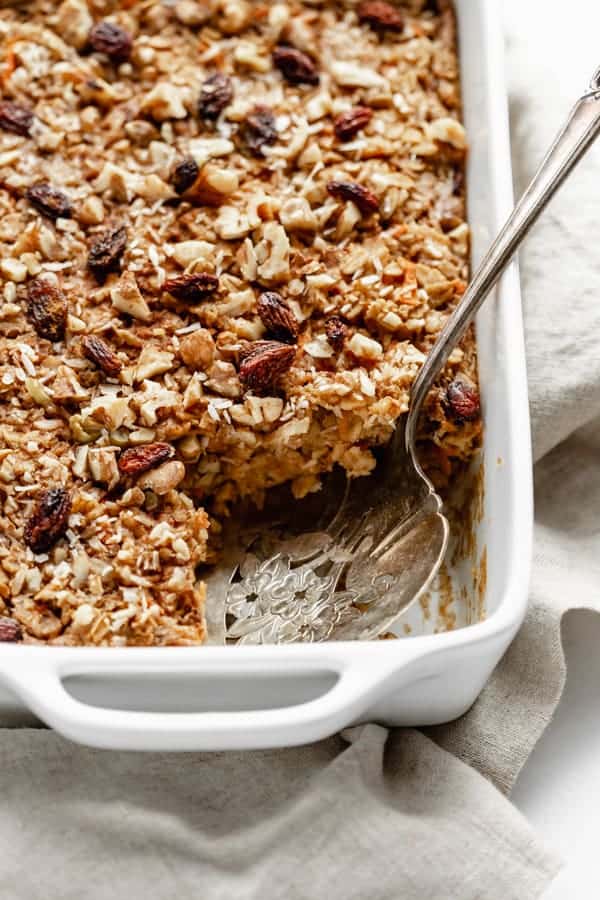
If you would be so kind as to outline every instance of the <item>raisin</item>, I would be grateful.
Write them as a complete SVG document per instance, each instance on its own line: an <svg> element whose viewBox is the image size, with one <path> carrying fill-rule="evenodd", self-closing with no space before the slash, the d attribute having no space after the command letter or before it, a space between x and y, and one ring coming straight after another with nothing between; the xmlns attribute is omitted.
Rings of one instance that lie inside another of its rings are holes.
<svg viewBox="0 0 600 900"><path fill-rule="evenodd" d="M332 316L325 322L325 328L327 339L329 343L335 351L339 352L342 350L348 329L343 320L337 316Z"/></svg>
<svg viewBox="0 0 600 900"><path fill-rule="evenodd" d="M154 443L131 448L123 451L120 456L118 462L118 466L121 472L127 475L137 475L148 470L173 457L175 453L174 448L169 444L161 442Z"/></svg>
<svg viewBox="0 0 600 900"><path fill-rule="evenodd" d="M43 491L36 504L32 515L25 527L24 535L25 543L37 554L46 552L66 533L71 506L71 499L67 490L61 487L48 489Z"/></svg>
<svg viewBox="0 0 600 900"><path fill-rule="evenodd" d="M384 0L365 0L359 6L357 11L360 22L369 25L372 29L382 31L386 30L391 31L402 31L404 27L404 20L399 10L394 6Z"/></svg>
<svg viewBox="0 0 600 900"><path fill-rule="evenodd" d="M218 289L219 283L218 277L206 272L197 272L174 277L165 281L163 286L166 291L178 299L188 302L199 302Z"/></svg>
<svg viewBox="0 0 600 900"><path fill-rule="evenodd" d="M276 291L262 293L259 298L257 306L259 315L265 327L271 336L278 341L288 343L296 341L298 334L298 323L292 311L286 301Z"/></svg>
<svg viewBox="0 0 600 900"><path fill-rule="evenodd" d="M427 11L437 15L439 15L452 10L451 0L427 0L423 8L423 12Z"/></svg>
<svg viewBox="0 0 600 900"><path fill-rule="evenodd" d="M87 265L98 281L102 282L110 272L119 270L121 258L125 250L127 242L127 230L125 226L119 226L107 231L94 241L89 251Z"/></svg>
<svg viewBox="0 0 600 900"><path fill-rule="evenodd" d="M94 335L90 335L82 337L82 349L86 357L100 368L105 373L109 376L116 377L120 372L122 368L122 363L118 357L105 341Z"/></svg>
<svg viewBox="0 0 600 900"><path fill-rule="evenodd" d="M60 218L70 218L72 213L71 203L68 197L61 191L53 187L48 183L39 183L28 188L26 192L26 197L39 213L53 220Z"/></svg>
<svg viewBox="0 0 600 900"><path fill-rule="evenodd" d="M221 73L216 73L208 78L202 85L198 105L198 113L201 118L212 121L216 120L224 109L230 104L233 98L233 89L231 79L227 76Z"/></svg>
<svg viewBox="0 0 600 900"><path fill-rule="evenodd" d="M29 283L27 291L27 316L39 336L55 343L63 339L66 331L67 319L67 303L64 295L57 282L47 277L37 277Z"/></svg>
<svg viewBox="0 0 600 900"><path fill-rule="evenodd" d="M128 60L131 54L132 48L132 37L125 29L113 23L107 21L97 22L91 30L88 39L90 46L96 51L106 54L112 60L119 63Z"/></svg>
<svg viewBox="0 0 600 900"><path fill-rule="evenodd" d="M34 114L30 109L20 104L3 99L0 103L0 128L22 136L29 136L34 119Z"/></svg>
<svg viewBox="0 0 600 900"><path fill-rule="evenodd" d="M242 360L239 371L240 379L247 388L261 392L273 387L279 378L293 366L296 353L296 347L289 344L273 341L257 341L250 345L242 355Z"/></svg>
<svg viewBox="0 0 600 900"><path fill-rule="evenodd" d="M15 621L6 617L0 617L0 642L8 643L12 643L21 641L23 636L21 626Z"/></svg>
<svg viewBox="0 0 600 900"><path fill-rule="evenodd" d="M187 190L195 183L199 173L199 167L195 160L191 157L186 157L175 166L172 177L172 183L175 190L179 195L183 194Z"/></svg>
<svg viewBox="0 0 600 900"><path fill-rule="evenodd" d="M334 123L334 130L337 137L342 141L346 141L352 138L356 133L364 128L371 120L373 113L369 107L357 106L337 117Z"/></svg>
<svg viewBox="0 0 600 900"><path fill-rule="evenodd" d="M278 136L275 117L272 111L269 107L262 105L258 105L254 109L247 117L242 127L241 133L244 141L249 150L255 155L263 156L263 146L275 144Z"/></svg>
<svg viewBox="0 0 600 900"><path fill-rule="evenodd" d="M460 196L463 194L465 185L465 175L464 170L460 169L455 172L453 177L452 188L452 192L454 196Z"/></svg>
<svg viewBox="0 0 600 900"><path fill-rule="evenodd" d="M277 46L274 50L272 56L274 64L281 72L287 81L291 84L298 85L302 84L313 85L319 84L320 78L314 62L308 55L294 48L287 46Z"/></svg>
<svg viewBox="0 0 600 900"><path fill-rule="evenodd" d="M445 404L450 414L457 422L470 421L477 419L481 413L479 393L473 384L459 377L452 381L446 391Z"/></svg>
<svg viewBox="0 0 600 900"><path fill-rule="evenodd" d="M331 181L327 183L327 190L333 196L339 199L353 202L363 214L368 214L377 211L379 207L379 202L377 197L368 189L358 183L352 182Z"/></svg>

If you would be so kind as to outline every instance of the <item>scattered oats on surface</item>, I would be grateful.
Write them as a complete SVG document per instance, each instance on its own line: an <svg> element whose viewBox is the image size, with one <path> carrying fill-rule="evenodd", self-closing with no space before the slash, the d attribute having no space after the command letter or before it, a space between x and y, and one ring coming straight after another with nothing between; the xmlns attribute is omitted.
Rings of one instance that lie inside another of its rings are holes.
<svg viewBox="0 0 600 900"><path fill-rule="evenodd" d="M375 464L371 448L387 440L408 404L411 385L468 280L469 231L465 220L464 165L468 142L460 117L460 84L451 9L433 3L333 0L118 3L114 0L34 0L0 5L0 445L0 641L111 646L200 644L205 641L205 590L195 571L216 553L209 545L209 514L218 522L240 497L260 497L269 485L289 481L297 498L319 488L321 475L339 464L352 476L366 475ZM420 433L424 464L438 483L445 483L478 447L481 426L473 332L454 354L427 402Z"/></svg>

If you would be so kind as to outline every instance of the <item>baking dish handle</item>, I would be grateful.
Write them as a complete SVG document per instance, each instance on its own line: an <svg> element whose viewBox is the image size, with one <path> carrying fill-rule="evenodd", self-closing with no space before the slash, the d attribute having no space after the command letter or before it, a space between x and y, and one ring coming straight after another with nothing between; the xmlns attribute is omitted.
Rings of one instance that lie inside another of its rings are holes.
<svg viewBox="0 0 600 900"><path fill-rule="evenodd" d="M64 664L57 656L4 667L4 679L32 712L46 724L73 741L102 748L161 751L248 749L298 745L321 739L359 720L369 707L376 695L380 698L383 690L398 689L418 676L409 664L415 656L390 659L389 653L386 660L375 659L347 661L341 655L323 662L314 657L297 660L292 669L306 673L325 670L337 676L336 684L316 699L279 708L229 712L163 712L133 711L89 705L72 696L62 683L65 677L98 673L121 676L168 672L186 676L221 675L240 677L240 683L248 674L261 671L254 666L225 668L221 665L196 663L181 668L141 665L131 658L119 666L99 666ZM278 677L276 665L272 677Z"/></svg>

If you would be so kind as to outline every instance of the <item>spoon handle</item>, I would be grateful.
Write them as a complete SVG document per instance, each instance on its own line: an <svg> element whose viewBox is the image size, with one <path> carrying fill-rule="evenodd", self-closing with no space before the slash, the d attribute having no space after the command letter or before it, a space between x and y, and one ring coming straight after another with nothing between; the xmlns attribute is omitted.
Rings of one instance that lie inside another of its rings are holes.
<svg viewBox="0 0 600 900"><path fill-rule="evenodd" d="M411 395L411 403L406 426L406 444L408 448L414 445L417 421L424 399L485 299L509 263L527 234L555 193L593 142L600 131L600 68L595 74L586 93L575 104L564 126L555 139L532 180L474 274L462 299L447 322L414 383Z"/></svg>

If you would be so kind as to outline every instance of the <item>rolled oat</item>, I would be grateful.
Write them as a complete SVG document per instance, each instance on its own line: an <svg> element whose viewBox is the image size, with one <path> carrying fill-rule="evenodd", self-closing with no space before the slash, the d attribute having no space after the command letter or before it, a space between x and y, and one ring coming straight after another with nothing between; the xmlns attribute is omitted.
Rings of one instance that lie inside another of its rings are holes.
<svg viewBox="0 0 600 900"><path fill-rule="evenodd" d="M399 3L314 0L140 3L33 0L0 8L0 274L3 302L0 312L0 584L0 639L59 644L132 645L198 644L205 640L204 591L195 567L209 559L207 507L222 517L239 496L259 497L270 485L290 480L298 495L317 488L321 474L341 464L352 477L367 474L375 464L371 448L387 440L408 405L411 383L467 284L469 236L465 221L463 172L467 141L460 119L460 89L452 12L421 0ZM438 482L471 457L481 434L473 334L468 335L427 401L421 434L424 459Z"/></svg>

